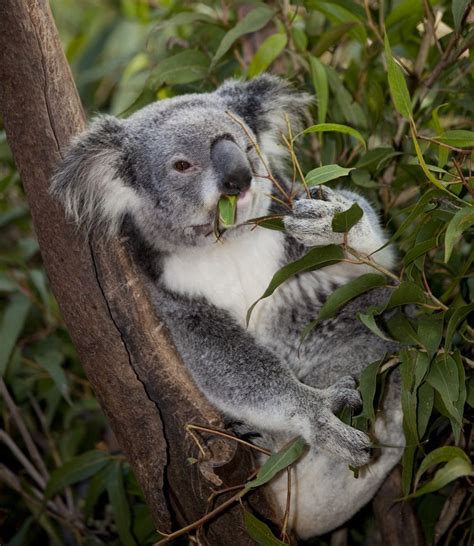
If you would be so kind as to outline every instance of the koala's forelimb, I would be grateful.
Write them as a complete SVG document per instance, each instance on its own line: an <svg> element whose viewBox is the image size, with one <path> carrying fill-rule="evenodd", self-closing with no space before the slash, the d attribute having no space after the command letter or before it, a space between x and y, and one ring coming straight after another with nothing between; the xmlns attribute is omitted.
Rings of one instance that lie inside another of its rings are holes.
<svg viewBox="0 0 474 546"><path fill-rule="evenodd" d="M189 300L161 290L156 296L157 304L164 316L180 354L200 387L214 404L229 416L241 419L261 430L280 432L291 430L304 437L309 444L325 450L355 466L362 466L369 461L370 440L365 434L342 423L334 414L346 405L356 409L360 408L361 400L352 378L344 377L328 389L317 389L301 383L290 370L267 349L257 343L253 337L221 310L203 301Z"/></svg>

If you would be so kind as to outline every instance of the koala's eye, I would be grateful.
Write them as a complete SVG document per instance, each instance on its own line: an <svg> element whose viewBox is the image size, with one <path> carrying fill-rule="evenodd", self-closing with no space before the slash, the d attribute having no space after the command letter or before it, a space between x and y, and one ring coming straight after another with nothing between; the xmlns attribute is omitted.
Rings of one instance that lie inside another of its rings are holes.
<svg viewBox="0 0 474 546"><path fill-rule="evenodd" d="M191 164L189 162L182 160L181 160L174 163L174 169L180 172L182 172L187 170L192 167L191 166Z"/></svg>

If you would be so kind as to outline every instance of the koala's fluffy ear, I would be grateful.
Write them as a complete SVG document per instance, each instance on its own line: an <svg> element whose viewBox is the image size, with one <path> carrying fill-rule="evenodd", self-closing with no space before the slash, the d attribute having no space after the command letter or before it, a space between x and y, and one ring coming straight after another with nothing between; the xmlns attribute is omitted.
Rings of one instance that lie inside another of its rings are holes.
<svg viewBox="0 0 474 546"><path fill-rule="evenodd" d="M139 206L140 197L133 188L129 179L130 168L127 168L126 149L126 134L123 121L111 116L103 116L94 121L86 132L75 138L68 149L64 158L57 168L51 182L51 193L63 203L67 216L88 232L97 228L110 235L117 233L125 214Z"/></svg>
<svg viewBox="0 0 474 546"><path fill-rule="evenodd" d="M217 90L217 94L225 101L229 109L239 115L255 133L264 152L269 156L281 155L281 149L274 147L281 142L281 134L288 134L286 115L288 117L294 134L301 130L309 120L308 108L313 98L309 94L296 90L286 81L278 77L267 74L264 74L248 82L234 81L226 82Z"/></svg>

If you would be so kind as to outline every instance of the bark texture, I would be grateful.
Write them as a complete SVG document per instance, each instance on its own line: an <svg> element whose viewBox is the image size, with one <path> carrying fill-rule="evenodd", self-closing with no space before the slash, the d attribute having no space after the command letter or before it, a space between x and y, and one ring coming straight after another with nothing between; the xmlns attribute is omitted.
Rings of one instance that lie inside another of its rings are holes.
<svg viewBox="0 0 474 546"><path fill-rule="evenodd" d="M252 458L232 442L214 439L213 459L206 465L188 465L186 459L197 454L196 447L184 428L187 423L222 425L221 418L195 387L149 301L143 278L120 241L104 243L83 240L65 220L62 209L48 196L48 182L54 166L61 158L71 138L85 128L85 118L69 67L64 56L48 3L44 0L2 0L0 7L0 108L9 142L26 191L44 263L54 292L82 364L115 434L138 478L158 529L169 531L193 521L206 513L206 498L219 483L226 486L242 483L251 472ZM200 540L204 544L253 544L243 529L240 508L236 507L210 523ZM263 513L272 514L262 498L257 503Z"/></svg>

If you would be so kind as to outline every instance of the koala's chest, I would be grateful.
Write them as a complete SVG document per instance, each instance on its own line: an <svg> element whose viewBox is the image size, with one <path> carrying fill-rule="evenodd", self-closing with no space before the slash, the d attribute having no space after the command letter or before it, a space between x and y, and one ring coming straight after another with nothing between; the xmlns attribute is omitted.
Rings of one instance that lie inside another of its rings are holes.
<svg viewBox="0 0 474 546"><path fill-rule="evenodd" d="M228 311L243 325L245 321L247 310L263 294L274 274L284 263L284 243L282 233L261 228L256 231L206 247L187 249L168 257L164 263L163 280L168 289L190 297L203 297L212 304Z"/></svg>

